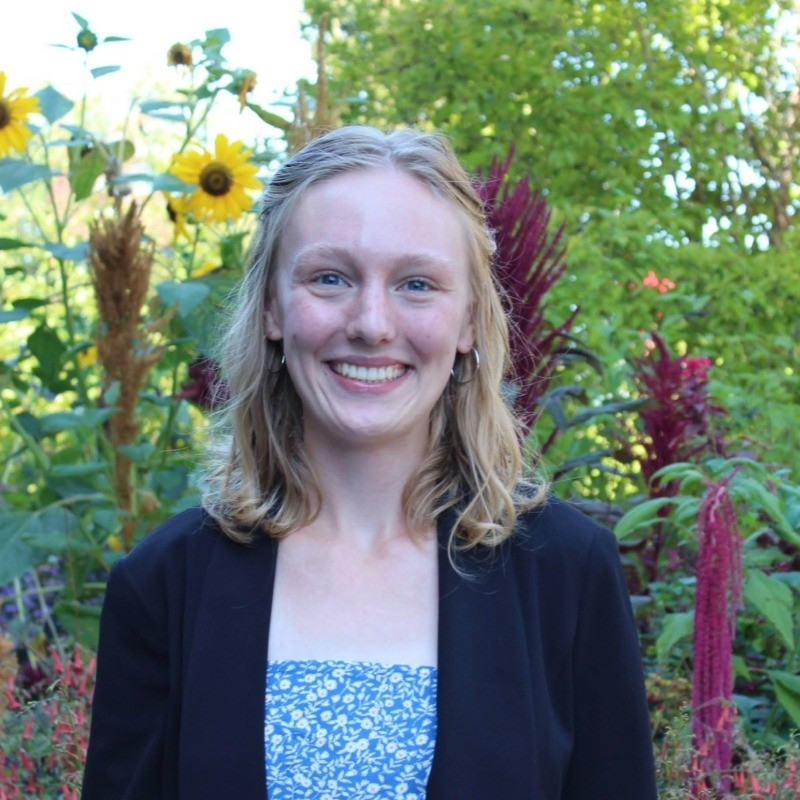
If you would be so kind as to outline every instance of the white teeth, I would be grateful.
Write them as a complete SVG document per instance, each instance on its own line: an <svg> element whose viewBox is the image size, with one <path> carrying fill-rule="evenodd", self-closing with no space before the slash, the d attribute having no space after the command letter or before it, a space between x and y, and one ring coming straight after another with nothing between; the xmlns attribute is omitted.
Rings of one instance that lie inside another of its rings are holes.
<svg viewBox="0 0 800 800"><path fill-rule="evenodd" d="M371 367L359 366L346 363L337 362L332 364L332 369L341 376L365 382L381 382L393 380L401 376L407 369L401 366L379 367Z"/></svg>

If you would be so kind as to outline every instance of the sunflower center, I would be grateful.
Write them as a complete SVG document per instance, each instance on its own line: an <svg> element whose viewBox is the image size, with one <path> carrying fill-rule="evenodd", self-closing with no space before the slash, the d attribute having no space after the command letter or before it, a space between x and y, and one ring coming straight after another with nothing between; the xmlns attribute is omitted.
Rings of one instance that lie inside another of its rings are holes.
<svg viewBox="0 0 800 800"><path fill-rule="evenodd" d="M214 196L221 196L228 193L233 185L234 179L233 175L229 168L223 163L217 162L211 162L201 170L199 182L200 186L207 194Z"/></svg>
<svg viewBox="0 0 800 800"><path fill-rule="evenodd" d="M0 99L0 129L4 128L10 123L12 118L10 105L4 100Z"/></svg>

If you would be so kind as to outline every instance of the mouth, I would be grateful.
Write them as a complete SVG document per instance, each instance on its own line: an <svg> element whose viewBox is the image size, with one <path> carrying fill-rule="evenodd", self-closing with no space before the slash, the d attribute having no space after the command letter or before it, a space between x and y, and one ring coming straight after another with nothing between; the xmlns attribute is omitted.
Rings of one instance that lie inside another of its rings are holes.
<svg viewBox="0 0 800 800"><path fill-rule="evenodd" d="M374 367L350 364L345 362L330 362L330 366L333 371L340 376L361 382L370 383L383 383L395 380L401 377L408 371L408 367L397 365Z"/></svg>

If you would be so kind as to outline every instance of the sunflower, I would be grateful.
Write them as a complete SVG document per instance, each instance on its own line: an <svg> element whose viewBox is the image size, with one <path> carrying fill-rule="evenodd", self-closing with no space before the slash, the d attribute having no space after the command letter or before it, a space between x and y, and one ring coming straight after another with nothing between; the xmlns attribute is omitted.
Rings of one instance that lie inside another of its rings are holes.
<svg viewBox="0 0 800 800"><path fill-rule="evenodd" d="M32 136L32 132L26 123L28 115L39 110L39 98L25 96L26 89L16 89L5 96L6 74L0 70L0 159L15 150L21 153L25 151L28 139Z"/></svg>
<svg viewBox="0 0 800 800"><path fill-rule="evenodd" d="M253 152L245 148L241 142L229 142L225 135L219 134L216 138L214 155L206 150L175 155L170 172L183 181L198 187L190 196L190 209L197 219L211 219L219 222L234 219L252 207L252 201L245 189L260 189L263 184L255 177L258 167L247 160Z"/></svg>
<svg viewBox="0 0 800 800"><path fill-rule="evenodd" d="M191 195L183 195L171 194L164 192L163 195L167 203L167 213L170 220L173 224L173 239L176 241L181 237L191 241L191 235L187 227L187 215L191 209Z"/></svg>
<svg viewBox="0 0 800 800"><path fill-rule="evenodd" d="M206 261L199 267L191 272L189 277L192 279L203 277L214 272L219 269L221 265L219 263L215 263L211 261Z"/></svg>

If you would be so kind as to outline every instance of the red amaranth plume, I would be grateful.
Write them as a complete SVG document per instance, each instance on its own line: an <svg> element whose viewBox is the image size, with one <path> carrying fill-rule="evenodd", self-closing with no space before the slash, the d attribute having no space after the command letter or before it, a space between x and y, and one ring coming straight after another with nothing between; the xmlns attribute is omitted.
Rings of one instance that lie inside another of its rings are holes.
<svg viewBox="0 0 800 800"><path fill-rule="evenodd" d="M648 455L641 463L642 471L648 482L657 471L668 465L689 460L700 453L714 448L718 443L711 440L709 433L710 415L720 413L721 409L711 404L707 390L708 372L713 365L709 358L672 357L662 337L654 331L651 335L655 348L649 357L636 362L634 377L641 390L652 401L639 412L650 443L644 443Z"/></svg>
<svg viewBox="0 0 800 800"><path fill-rule="evenodd" d="M211 410L228 400L228 385L222 381L219 375L219 364L215 360L202 356L189 363L188 374L189 379L174 396L177 399L187 399L195 403L202 409Z"/></svg>
<svg viewBox="0 0 800 800"><path fill-rule="evenodd" d="M729 773L732 762L732 734L735 711L732 701L733 687L732 659L737 610L742 602L742 587L741 538L735 509L728 490L732 475L714 484L709 485L703 498L698 516L699 553L696 568L696 582L693 694L692 701L692 727L701 770L704 774L717 776L717 791L726 796L730 789Z"/></svg>
<svg viewBox="0 0 800 800"><path fill-rule="evenodd" d="M650 334L654 346L649 356L634 362L634 379L642 394L650 399L639 411L643 432L634 443L640 445L646 453L644 457L634 456L630 441L620 445L639 461L652 498L675 496L678 490L678 481L651 482L652 476L667 465L692 460L702 454L710 452L724 453L724 441L711 433L711 416L723 414L724 410L712 403L708 395L708 372L712 366L711 360L703 357L673 357L662 337L655 331ZM659 564L666 534L663 524L656 524L651 536L644 546L641 556L649 582L659 578ZM670 511L666 505L659 514L666 516Z"/></svg>
<svg viewBox="0 0 800 800"><path fill-rule="evenodd" d="M507 310L511 319L511 355L513 375L519 390L515 402L525 425L530 429L541 410L539 404L551 383L558 361L568 344L568 335L578 311L577 307L561 324L552 325L545 319L546 295L568 267L564 259L566 248L562 242L564 230L563 224L552 237L548 233L551 215L544 197L538 192L532 191L529 178L525 177L513 186L505 180L513 158L513 147L505 161L493 160L486 180L480 175L475 187L484 205L489 226L493 230L497 247L494 265L495 274L506 295Z"/></svg>

